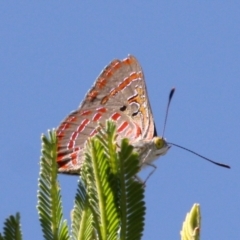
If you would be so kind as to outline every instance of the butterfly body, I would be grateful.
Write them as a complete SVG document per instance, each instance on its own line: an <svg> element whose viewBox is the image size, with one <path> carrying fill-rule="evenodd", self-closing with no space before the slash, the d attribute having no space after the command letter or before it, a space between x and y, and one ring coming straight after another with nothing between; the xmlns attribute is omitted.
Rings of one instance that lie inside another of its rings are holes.
<svg viewBox="0 0 240 240"><path fill-rule="evenodd" d="M102 71L92 87L88 92L77 110L73 112L68 116L63 121L57 129L58 151L57 159L58 165L58 171L62 173L78 174L84 160L84 149L87 139L97 133L97 127L100 122L104 126L107 119L111 119L116 122L117 130L117 140L120 144L121 138L128 138L136 151L139 153L142 164L145 165L150 163L158 157L165 154L170 147L163 138L157 136L157 134L149 101L143 72L140 65L135 57L129 55L125 60L114 60Z"/></svg>

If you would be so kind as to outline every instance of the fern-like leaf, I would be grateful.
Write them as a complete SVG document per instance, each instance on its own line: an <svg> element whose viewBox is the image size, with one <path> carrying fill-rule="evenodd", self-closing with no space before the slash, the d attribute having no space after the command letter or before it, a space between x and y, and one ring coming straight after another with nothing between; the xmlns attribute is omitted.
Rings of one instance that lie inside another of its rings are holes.
<svg viewBox="0 0 240 240"><path fill-rule="evenodd" d="M18 212L15 217L12 215L7 218L4 223L3 234L2 236L0 233L0 240L22 240L22 234L20 222L20 214Z"/></svg>
<svg viewBox="0 0 240 240"><path fill-rule="evenodd" d="M68 240L69 236L67 222L63 220L63 213L61 199L60 189L59 184L57 180L57 169L56 156L57 148L56 139L56 135L55 131L49 131L49 137L42 136L42 155L40 163L40 175L39 180L38 203L37 207L40 221L43 233L45 239L50 240L57 240L59 239L64 240Z"/></svg>
<svg viewBox="0 0 240 240"><path fill-rule="evenodd" d="M79 236L84 236L80 232L85 232L88 228L88 238L81 238L81 240L90 239L127 239L140 239L142 235L144 225L145 205L143 200L144 196L144 189L143 184L136 179L136 175L140 170L138 154L133 152L133 147L128 144L128 140L122 140L122 144L120 149L116 142L116 125L112 122L107 120L106 128L101 128L99 133L88 141L86 151L84 162L81 171L81 177L86 187L86 191L79 186L78 193L76 197L73 218L73 235L74 239L80 239ZM91 223L92 229L87 223L83 224L84 216L90 208L90 212L88 219Z"/></svg>
<svg viewBox="0 0 240 240"><path fill-rule="evenodd" d="M72 238L75 240L89 240L96 239L96 235L95 237L93 237L95 233L94 233L93 229L92 220L92 214L89 205L89 203L85 187L81 179L79 179L78 187L77 192L75 199L75 202L72 217Z"/></svg>
<svg viewBox="0 0 240 240"><path fill-rule="evenodd" d="M93 218L94 225L97 235L99 239L117 239L117 230L119 226L118 214L118 210L116 204L117 200L115 198L117 195L117 189L112 188L112 183L116 179L112 173L109 165L110 161L111 152L106 153L104 144L108 144L106 139L102 139L103 143L96 137L89 140L86 152L86 156L84 164L82 170L82 175L87 187L87 193L89 197L89 201L92 214Z"/></svg>
<svg viewBox="0 0 240 240"><path fill-rule="evenodd" d="M136 176L140 169L139 161L139 157L137 153L133 153L133 147L129 144L127 139L122 139L121 149L119 153L120 173L120 180L119 203L121 211L121 224L120 239L140 239L143 234L144 224L145 209L144 194L144 184L137 179Z"/></svg>

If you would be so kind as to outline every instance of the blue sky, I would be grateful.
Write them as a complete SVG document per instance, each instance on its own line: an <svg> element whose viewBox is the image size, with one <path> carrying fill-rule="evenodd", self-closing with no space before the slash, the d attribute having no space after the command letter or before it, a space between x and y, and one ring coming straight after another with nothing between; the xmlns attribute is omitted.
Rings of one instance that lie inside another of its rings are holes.
<svg viewBox="0 0 240 240"><path fill-rule="evenodd" d="M202 212L202 239L240 239L239 225L240 221L240 163L239 159L240 111L239 103L240 75L240 1L153 1L149 3L141 1L116 2L112 1L100 2L60 1L29 1L19 2L1 1L0 6L0 120L0 160L2 168L0 176L0 229L5 218L20 211L24 239L43 239L36 209L37 180L39 171L40 143L40 135L57 126L68 113L76 109L102 69L114 58L125 58L129 52L138 58L144 70L150 100L158 132L162 132L167 100L170 89L174 86L176 90L170 109L165 135L168 140L186 147L215 160L231 165L231 170L217 167L185 151L172 147L168 154L155 162L157 169L147 183L146 190L146 203L147 207L146 222L143 239L180 239L179 234L185 215L195 203L200 203ZM77 177L60 176L64 206L65 217L69 219L77 183ZM144 170L139 176L145 177L148 171Z"/></svg>

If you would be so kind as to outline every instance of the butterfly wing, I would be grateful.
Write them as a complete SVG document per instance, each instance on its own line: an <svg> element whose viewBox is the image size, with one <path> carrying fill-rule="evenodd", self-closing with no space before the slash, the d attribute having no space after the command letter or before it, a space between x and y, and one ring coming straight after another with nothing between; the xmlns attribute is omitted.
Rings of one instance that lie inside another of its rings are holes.
<svg viewBox="0 0 240 240"><path fill-rule="evenodd" d="M150 104L148 98L146 86L142 69L136 58L130 55L125 60L114 60L102 71L92 87L88 92L79 107L77 111L71 113L60 125L57 130L58 146L58 153L57 160L59 167L59 172L78 174L82 164L83 158L83 151L85 143L89 136L93 136L97 131L98 122L105 124L106 119L116 120L118 136L119 138L127 137L133 142L144 139L152 139L155 129Z"/></svg>

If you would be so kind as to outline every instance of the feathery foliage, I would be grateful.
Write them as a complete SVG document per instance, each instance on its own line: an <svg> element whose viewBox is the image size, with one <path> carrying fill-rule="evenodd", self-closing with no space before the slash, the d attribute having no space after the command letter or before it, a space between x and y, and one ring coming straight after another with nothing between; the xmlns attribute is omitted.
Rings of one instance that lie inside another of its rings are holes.
<svg viewBox="0 0 240 240"><path fill-rule="evenodd" d="M75 198L75 202L74 207L72 214L72 237L74 240L83 239L87 239L91 240L92 239L96 239L96 235L94 238L94 235L92 223L92 214L89 206L88 197L86 191L86 189L81 179L79 179L77 193Z"/></svg>
<svg viewBox="0 0 240 240"><path fill-rule="evenodd" d="M116 137L116 126L110 121L106 123L106 128L101 128L99 134L95 137L89 140L87 145L85 161L81 170L81 177L86 187L86 196L80 188L75 202L74 215L81 211L83 214L84 210L75 211L76 207L83 206L76 200L80 200L79 196L82 195L82 202L87 199L85 205L87 210L86 213L90 210L92 218L92 228L88 228L88 239L141 239L144 223L145 206L143 199L144 195L143 193L144 189L143 184L136 179L136 175L140 169L138 157L137 153L133 153L133 147L128 144L128 140L124 139L119 149L115 141ZM77 222L73 222L73 229L80 229L79 219ZM86 238L77 238L81 240ZM77 235L75 230L75 236Z"/></svg>
<svg viewBox="0 0 240 240"><path fill-rule="evenodd" d="M56 141L56 135L55 131L49 131L49 137L42 136L42 155L40 163L40 175L39 180L38 203L37 207L40 221L43 233L45 239L50 240L65 240L69 239L68 227L66 221L63 221L63 214L59 183L58 184L57 177L57 167L56 158L57 154Z"/></svg>
<svg viewBox="0 0 240 240"><path fill-rule="evenodd" d="M7 218L4 223L3 236L1 233L0 236L0 240L22 240L22 235L20 221L20 215L21 214L17 213L16 216L12 216L12 215Z"/></svg>
<svg viewBox="0 0 240 240"><path fill-rule="evenodd" d="M44 238L47 240L107 240L136 240L141 239L144 227L144 218L146 209L144 200L144 185L136 176L140 170L138 154L134 152L127 139L122 140L120 146L116 143L116 127L113 122L108 121L105 127L100 126L98 134L94 137L89 139L86 145L85 157L81 172L71 218L71 237L66 220L63 220L63 212L60 189L57 179L57 165L56 161L57 149L56 135L55 131L49 131L48 137L42 135L42 155L40 163L40 170L38 198L38 203L37 207ZM198 204L195 204L187 215L181 233L181 240L199 240L200 230L200 208ZM22 236L20 225L20 215L18 212L15 216L11 216L5 220L3 234L0 234L0 240L21 240Z"/></svg>

